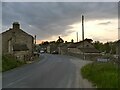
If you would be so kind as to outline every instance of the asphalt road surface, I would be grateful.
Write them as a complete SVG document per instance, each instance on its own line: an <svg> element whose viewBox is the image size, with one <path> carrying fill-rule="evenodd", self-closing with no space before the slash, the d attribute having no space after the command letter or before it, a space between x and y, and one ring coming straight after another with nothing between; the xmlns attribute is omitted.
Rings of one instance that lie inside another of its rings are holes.
<svg viewBox="0 0 120 90"><path fill-rule="evenodd" d="M2 77L3 82L2 84L3 88L92 88L92 85L87 80L83 79L80 73L80 68L84 65L88 63L90 63L90 61L84 61L74 57L69 56L59 55L44 54L40 56L45 58L42 58L44 59L38 61L31 64L25 65L21 67L8 71L3 73L3 79Z"/></svg>

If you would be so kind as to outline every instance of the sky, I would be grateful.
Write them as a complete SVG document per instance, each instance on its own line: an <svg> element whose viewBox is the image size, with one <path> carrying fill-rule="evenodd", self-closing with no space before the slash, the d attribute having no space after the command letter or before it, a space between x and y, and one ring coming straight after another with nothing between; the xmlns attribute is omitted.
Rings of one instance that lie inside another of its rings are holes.
<svg viewBox="0 0 120 90"><path fill-rule="evenodd" d="M82 40L82 30L81 17L83 14L85 19L84 22L85 38L89 38L94 40L92 41L102 41L100 42L114 41L118 39L118 3L116 2L3 2L2 5L2 32L6 31L7 30L12 27L12 23L15 22L19 22L21 26L21 30L22 29L26 32L34 36L35 34L37 37L37 43L39 43L42 41L56 41L58 38L58 36L62 36L60 37L63 38L64 41L71 41L72 38L76 43L77 38L76 36L76 32L78 32L79 36L79 41Z"/></svg>

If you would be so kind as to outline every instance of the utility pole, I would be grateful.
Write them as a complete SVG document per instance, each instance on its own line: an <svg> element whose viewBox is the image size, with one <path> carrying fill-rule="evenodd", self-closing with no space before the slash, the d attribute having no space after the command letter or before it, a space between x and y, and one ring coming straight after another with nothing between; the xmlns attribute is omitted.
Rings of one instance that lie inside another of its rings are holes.
<svg viewBox="0 0 120 90"><path fill-rule="evenodd" d="M85 60L84 49L84 16L82 14L82 35L83 47L83 60Z"/></svg>
<svg viewBox="0 0 120 90"><path fill-rule="evenodd" d="M35 38L35 46L36 44L36 34L34 38Z"/></svg>
<svg viewBox="0 0 120 90"><path fill-rule="evenodd" d="M77 43L78 41L78 31L76 34L77 38Z"/></svg>
<svg viewBox="0 0 120 90"><path fill-rule="evenodd" d="M36 50L36 36L35 34L34 40L35 48L35 52Z"/></svg>
<svg viewBox="0 0 120 90"><path fill-rule="evenodd" d="M84 16L82 14L82 40L84 40Z"/></svg>

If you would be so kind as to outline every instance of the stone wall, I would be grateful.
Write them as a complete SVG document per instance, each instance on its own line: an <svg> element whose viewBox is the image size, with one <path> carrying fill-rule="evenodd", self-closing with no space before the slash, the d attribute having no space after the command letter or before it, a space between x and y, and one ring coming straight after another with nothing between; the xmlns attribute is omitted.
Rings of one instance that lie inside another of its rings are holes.
<svg viewBox="0 0 120 90"><path fill-rule="evenodd" d="M85 55L85 60L89 60L96 61L97 59L98 58L102 56L99 54L84 54ZM83 55L83 54L72 53L68 52L70 53L65 54L68 55L72 56L82 59L84 58Z"/></svg>

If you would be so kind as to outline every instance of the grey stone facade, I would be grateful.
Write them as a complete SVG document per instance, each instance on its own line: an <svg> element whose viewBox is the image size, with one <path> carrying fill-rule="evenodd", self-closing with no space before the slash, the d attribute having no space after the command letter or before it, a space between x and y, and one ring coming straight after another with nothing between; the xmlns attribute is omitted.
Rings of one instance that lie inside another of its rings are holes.
<svg viewBox="0 0 120 90"><path fill-rule="evenodd" d="M27 56L30 56L28 57L32 56L33 52L33 48L34 40L33 36L32 36L25 32L21 29L20 28L20 24L18 22L14 22L13 24L13 28L11 28L8 30L2 33L2 52L3 56L5 54L11 54L15 56L16 57L20 57L22 59Z"/></svg>

